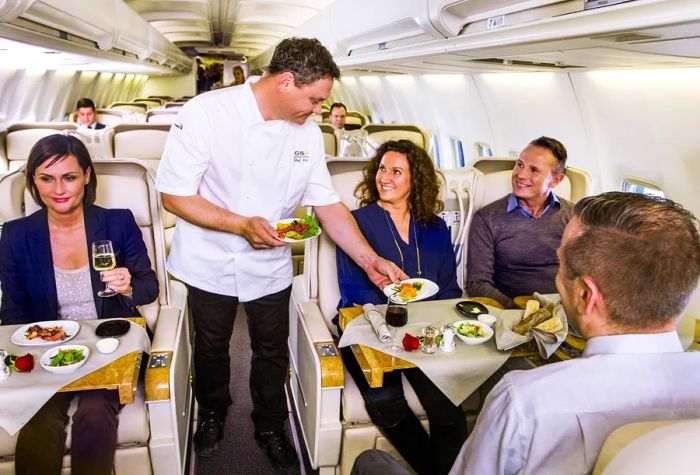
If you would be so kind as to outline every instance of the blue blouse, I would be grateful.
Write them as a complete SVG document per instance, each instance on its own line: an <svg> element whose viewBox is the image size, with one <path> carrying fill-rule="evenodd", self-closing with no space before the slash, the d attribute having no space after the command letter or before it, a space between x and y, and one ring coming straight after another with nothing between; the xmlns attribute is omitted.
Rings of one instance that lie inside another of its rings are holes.
<svg viewBox="0 0 700 475"><path fill-rule="evenodd" d="M417 234L418 246L422 274L420 277L433 281L438 285L440 290L430 299L445 299L461 297L462 291L457 282L455 256L448 229L444 221L438 217L438 224L413 225L413 216L409 224L409 243L404 243L388 213L375 202L352 212L363 235L378 255L401 266L401 259L392 234L392 229L403 254L404 272L411 277L418 277L417 273L418 265L414 229ZM338 308L367 303L379 304L387 302L387 297L369 279L364 271L343 251L338 247L336 253L339 286L341 297Z"/></svg>

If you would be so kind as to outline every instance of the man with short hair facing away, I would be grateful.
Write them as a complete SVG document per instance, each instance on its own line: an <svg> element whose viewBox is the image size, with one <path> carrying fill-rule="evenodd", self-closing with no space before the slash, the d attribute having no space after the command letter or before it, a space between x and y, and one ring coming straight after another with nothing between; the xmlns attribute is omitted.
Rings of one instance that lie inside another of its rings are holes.
<svg viewBox="0 0 700 475"><path fill-rule="evenodd" d="M345 124L347 116L347 109L345 105L339 102L336 102L331 105L329 112L329 119L334 128L341 130L345 129Z"/></svg>
<svg viewBox="0 0 700 475"><path fill-rule="evenodd" d="M245 305L252 350L250 385L256 439L277 467L293 471L298 461L284 428L288 416L284 386L289 370L287 348L292 272L290 246L276 238L277 233L270 223L293 216L298 205L312 206L326 233L367 273L379 288L407 277L397 266L377 256L362 236L354 220L333 189L326 163L322 136L317 125L308 117L321 112L321 104L328 96L339 71L329 52L315 39L293 38L283 40L275 49L268 68L261 78L251 78L243 85L204 93L186 102L171 129L156 179L164 207L178 216L174 239L168 259L168 272L187 284L194 329L195 394L199 405L198 427L193 440L198 457L211 457L223 435L224 420L231 402L229 344L239 301Z"/></svg>
<svg viewBox="0 0 700 475"><path fill-rule="evenodd" d="M96 109L95 104L90 98L82 98L77 102L76 109L76 120L79 127L88 128L98 130L105 128L106 125L96 122Z"/></svg>
<svg viewBox="0 0 700 475"><path fill-rule="evenodd" d="M582 357L525 371L513 371L505 375L489 394L473 432L463 447L450 474L502 474L591 473L606 436L623 424L652 420L700 418L700 352L684 352L675 329L698 284L700 273L700 242L697 218L672 201L637 194L610 192L580 200L565 230L559 250L560 266L555 280L569 321L588 340Z"/></svg>
<svg viewBox="0 0 700 475"><path fill-rule="evenodd" d="M528 295L534 292L551 293L556 291L554 279L559 265L556 253L564 229L571 216L572 203L556 195L553 190L564 178L567 156L566 148L557 140L544 136L532 141L518 156L512 174L512 193L478 210L475 214L470 227L467 268L467 294L473 296L491 297L507 308L517 308L512 298L521 295Z"/></svg>

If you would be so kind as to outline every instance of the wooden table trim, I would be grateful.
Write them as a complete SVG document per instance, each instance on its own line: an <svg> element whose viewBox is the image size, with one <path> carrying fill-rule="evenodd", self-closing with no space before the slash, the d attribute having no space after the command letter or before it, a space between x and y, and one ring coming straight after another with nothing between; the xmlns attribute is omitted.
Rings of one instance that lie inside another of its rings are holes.
<svg viewBox="0 0 700 475"><path fill-rule="evenodd" d="M58 390L58 392L80 391L85 390L101 389L118 390L119 392L120 403L124 404L133 403L135 392L137 387L140 370L142 351L133 351L120 357L114 361L74 381ZM130 317L127 319L144 327L145 321L143 317Z"/></svg>

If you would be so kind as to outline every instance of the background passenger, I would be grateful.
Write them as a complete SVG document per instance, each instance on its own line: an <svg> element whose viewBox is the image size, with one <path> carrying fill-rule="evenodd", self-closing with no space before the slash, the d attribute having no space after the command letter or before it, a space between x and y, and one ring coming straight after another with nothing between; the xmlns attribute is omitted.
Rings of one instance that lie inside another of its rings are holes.
<svg viewBox="0 0 700 475"><path fill-rule="evenodd" d="M443 202L439 200L439 182L432 160L424 150L408 140L384 142L365 170L365 177L356 190L361 206L353 214L365 238L379 255L396 263L409 277L422 277L437 283L440 289L433 299L457 298L463 294L456 281L456 264L450 234L444 221L435 215L443 209ZM447 472L467 435L465 416L460 407L456 407L418 368L385 373L382 388L370 388L350 348L346 347L341 349L344 362L362 394L368 414L408 463L420 474L438 474ZM340 307L369 303L377 304L386 303L387 298L367 277L365 273L338 247L337 254L338 278L341 296ZM408 406L402 387L402 373L406 376L426 411L430 425L430 436L426 433L418 419Z"/></svg>
<svg viewBox="0 0 700 475"><path fill-rule="evenodd" d="M244 84L245 80L245 74L242 67L238 65L233 68L233 71L234 81L232 85L239 85Z"/></svg>
<svg viewBox="0 0 700 475"><path fill-rule="evenodd" d="M553 190L564 178L567 155L565 147L557 140L546 136L534 140L520 153L512 173L512 193L476 211L470 227L467 268L467 294L473 296L481 296L493 298L507 308L517 308L512 298L521 295L529 295L536 291L543 293L557 292L554 281L558 266L557 250L564 229L571 216L572 203L555 195Z"/></svg>
<svg viewBox="0 0 700 475"><path fill-rule="evenodd" d="M576 204L573 218L566 227L559 250L560 264L556 282L567 316L588 341L581 358L543 366L527 371L513 371L505 375L489 394L471 437L466 442L452 470L451 474L516 474L561 473L563 467L570 473L590 473L605 439L617 427L632 422L700 417L700 353L684 351L675 329L698 284L700 273L700 242L697 218L672 201L628 193L612 192L585 198Z"/></svg>
<svg viewBox="0 0 700 475"><path fill-rule="evenodd" d="M77 102L76 109L76 120L79 126L97 130L105 128L105 125L95 121L96 117L96 108L94 102L88 98L82 98Z"/></svg>
<svg viewBox="0 0 700 475"><path fill-rule="evenodd" d="M332 104L329 110L329 119L332 125L337 129L344 130L347 114L347 109L345 105L339 102L337 102Z"/></svg>
<svg viewBox="0 0 700 475"><path fill-rule="evenodd" d="M124 209L106 209L94 205L97 181L88 151L80 140L72 136L52 135L38 141L32 149L27 162L27 188L41 209L29 216L4 223L0 244L0 281L2 289L0 319L4 325L63 319L78 320L132 316L139 315L136 306L152 302L158 295L158 282L149 260L141 232L131 212ZM19 432L15 455L16 474L59 474L61 470L66 434L67 412L72 397L79 397L78 410L73 416L71 451L72 474L111 474L116 443L119 406L118 390L93 390L74 393L56 393ZM118 267L101 273L90 267L90 246L93 241L112 240ZM95 295L104 288L104 283L119 293L116 297L104 298Z"/></svg>

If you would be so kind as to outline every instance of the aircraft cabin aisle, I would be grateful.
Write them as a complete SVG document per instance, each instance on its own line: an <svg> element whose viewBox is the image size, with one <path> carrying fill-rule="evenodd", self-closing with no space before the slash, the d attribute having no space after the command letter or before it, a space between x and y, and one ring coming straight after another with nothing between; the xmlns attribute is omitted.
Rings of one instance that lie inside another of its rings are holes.
<svg viewBox="0 0 700 475"><path fill-rule="evenodd" d="M316 37L329 49L342 72L324 105L339 102L369 118L371 124L415 124L430 137L429 154L447 175L446 208L469 224L475 201L469 193L477 195L475 163L483 159L514 159L531 140L544 135L559 139L568 150L568 165L590 174L593 194L624 189L625 184L664 194L700 217L700 132L700 8L695 0L267 0L0 0L0 224L35 211L20 173L32 144L41 136L58 132L81 138L93 156L101 188L96 204L134 210L159 281L159 299L144 314L153 337L151 355L141 363L142 379L120 416L121 431L114 464L115 475L154 475L228 473L272 473L274 468L254 439L248 383L250 344L246 313L241 305L230 346L233 403L226 421L224 442L212 458L195 457L192 438L199 422L193 392L193 333L186 287L166 272L166 260L175 227L175 216L164 210L154 183L168 131L181 105L199 91L197 58L209 65L243 66L248 74L266 66L278 41L289 36ZM337 313L335 246L327 234L292 247L295 276L290 303L288 417L298 453L302 454L301 473L347 475L361 448L395 449L369 417L358 388L340 357L328 312ZM344 201L359 179L360 157L341 157L341 131L325 131L335 141L337 154L326 153L334 183ZM696 291L678 328L684 347L700 348L700 291ZM77 100L91 97L105 119L112 115L104 131L78 130L73 115ZM15 439L0 426L0 475L14 474ZM452 223L452 235L458 258L458 283L464 283L467 232ZM469 425L475 421L481 395L477 389L463 404ZM421 408L420 423L427 427L428 419L412 388L405 393L412 410ZM519 358L529 368L544 361L535 356L532 361ZM63 473L70 473L70 457L66 454Z"/></svg>

